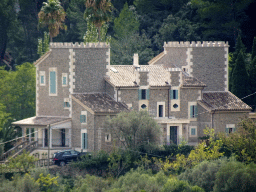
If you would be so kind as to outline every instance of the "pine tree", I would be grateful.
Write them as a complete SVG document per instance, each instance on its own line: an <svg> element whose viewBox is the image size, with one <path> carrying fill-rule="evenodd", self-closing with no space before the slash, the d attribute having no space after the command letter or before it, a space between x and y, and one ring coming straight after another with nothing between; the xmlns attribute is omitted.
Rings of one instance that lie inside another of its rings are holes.
<svg viewBox="0 0 256 192"><path fill-rule="evenodd" d="M241 50L237 57L234 67L232 75L232 87L231 92L237 96L237 97L242 98L248 95L249 93L249 81L247 72L245 67L245 63L244 54ZM245 99L244 102L248 103L248 99Z"/></svg>
<svg viewBox="0 0 256 192"><path fill-rule="evenodd" d="M230 71L229 78L230 76L229 83L229 89L232 90L232 85L233 79L232 79L236 61L241 50L244 55L246 49L241 39L241 38L240 34L237 39L236 46L235 45L235 50L231 56L231 60L229 62L229 68L231 69Z"/></svg>

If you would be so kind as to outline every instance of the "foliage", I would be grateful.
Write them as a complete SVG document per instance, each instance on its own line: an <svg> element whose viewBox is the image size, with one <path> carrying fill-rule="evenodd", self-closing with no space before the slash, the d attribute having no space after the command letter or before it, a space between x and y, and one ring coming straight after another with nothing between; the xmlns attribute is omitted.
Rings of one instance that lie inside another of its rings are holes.
<svg viewBox="0 0 256 192"><path fill-rule="evenodd" d="M86 9L84 13L84 18L86 18L90 21L89 22L94 24L98 29L99 39L99 43L101 39L100 34L101 36L101 28L104 23L108 22L111 18L111 14L113 7L111 0L86 0L85 4L86 8Z"/></svg>
<svg viewBox="0 0 256 192"><path fill-rule="evenodd" d="M256 146L256 134L255 129L256 131L256 125L254 121L250 119L245 119L240 122L236 132L228 135L228 136L224 134L220 134L219 136L223 142L224 147L225 146L226 150L228 150L235 154L238 161L246 162L247 163L252 162L256 162L256 156L255 152Z"/></svg>
<svg viewBox="0 0 256 192"><path fill-rule="evenodd" d="M44 37L43 41L40 37L38 40L38 50L37 52L39 56L41 56L47 52L49 51L49 37L50 39L49 33L45 32L44 33Z"/></svg>
<svg viewBox="0 0 256 192"><path fill-rule="evenodd" d="M162 186L166 183L167 179L163 172L160 172L155 175L153 175L140 168L139 169L130 171L123 176L119 177L119 179L112 185L112 189L109 191L122 191L126 192L131 191L139 191L144 190L148 192L159 191L161 190Z"/></svg>
<svg viewBox="0 0 256 192"><path fill-rule="evenodd" d="M8 164L6 168L7 169L16 169L20 171L18 172L27 172L36 165L33 163L38 160L38 159L31 155L29 154L31 153L27 152L24 150L22 154L15 157L10 157L8 160Z"/></svg>
<svg viewBox="0 0 256 192"><path fill-rule="evenodd" d="M186 169L185 172L181 173L178 177L180 180L184 180L188 181L191 185L196 185L202 188L206 191L213 191L214 184L216 179L216 174L220 168L222 166L229 162L228 161L226 158L221 158L221 159L210 161L204 161L194 167L195 168L190 169Z"/></svg>
<svg viewBox="0 0 256 192"><path fill-rule="evenodd" d="M96 42L100 42L98 41L99 37L100 36L100 41L110 43L111 37L106 35L107 34L108 26L105 22L101 27L100 35L99 36L98 31L98 30L91 21L87 18L86 17L87 24L87 28L86 32L84 36L84 43Z"/></svg>
<svg viewBox="0 0 256 192"><path fill-rule="evenodd" d="M113 137L113 139L117 141L117 145L121 144L124 148L129 149L135 150L139 148L140 146L145 145L145 146L151 143L152 144L157 144L159 137L160 133L160 129L159 126L155 120L151 117L149 115L147 111L141 110L142 111L121 112L111 119L112 118L108 117L105 124L106 129L110 132Z"/></svg>
<svg viewBox="0 0 256 192"><path fill-rule="evenodd" d="M140 35L138 32L139 28L139 24L138 17L135 12L134 7L128 7L127 2L119 15L114 21L114 30L115 34L111 40L111 64L116 65L132 65L133 61L133 54L138 52L139 56L139 63L145 65L153 56L153 50L150 48L151 44L150 40L143 31Z"/></svg>
<svg viewBox="0 0 256 192"><path fill-rule="evenodd" d="M239 98L242 98L248 95L249 94L248 89L249 91L249 81L247 72L245 66L245 62L244 55L242 51L239 52L241 53L239 53L235 63L235 66L232 73L232 77L231 82L232 80L232 85L231 92ZM245 99L244 101L246 102L249 100Z"/></svg>
<svg viewBox="0 0 256 192"><path fill-rule="evenodd" d="M176 155L176 160L172 162L170 160L166 159L166 160L163 164L163 170L166 172L172 171L170 172L178 173L185 170L186 169L191 168L203 161L206 160L212 160L217 159L222 156L224 154L219 151L222 145L222 140L214 140L215 132L214 134L214 129L208 128L204 129L204 134L210 136L209 141L209 145L207 146L205 141L199 144L195 149L191 151L187 158L183 155L179 154Z"/></svg>
<svg viewBox="0 0 256 192"><path fill-rule="evenodd" d="M256 56L255 58L256 54L256 36L253 41L253 45L252 49L250 65L248 73L249 77L250 85L250 93L252 94L256 92ZM256 101L256 96L254 95L253 94L250 98L250 103L249 103L253 109L254 111L256 107L255 105Z"/></svg>
<svg viewBox="0 0 256 192"><path fill-rule="evenodd" d="M56 177L51 177L49 173L47 176L42 175L44 174L42 172L39 176L39 177L36 181L36 183L38 183L40 187L40 190L43 191L53 191L52 189L56 186L58 186L58 182L57 180L58 176Z"/></svg>
<svg viewBox="0 0 256 192"><path fill-rule="evenodd" d="M186 181L181 181L177 179L173 178L170 179L166 182L168 183L166 183L161 191L164 192L203 192L205 191L201 188L197 186L193 186L189 185Z"/></svg>
<svg viewBox="0 0 256 192"><path fill-rule="evenodd" d="M76 178L74 187L72 191L75 192L85 192L83 191L90 192L100 192L105 190L109 188L110 182L107 180L102 179L104 178L93 176L92 174L92 176L88 174L84 178L80 176Z"/></svg>
<svg viewBox="0 0 256 192"><path fill-rule="evenodd" d="M220 167L220 168L216 175L216 179L214 188L213 192L225 192L232 191L236 192L241 191L243 192L248 191L255 191L256 189L256 184L255 186L256 180L256 165L254 164L246 165L240 162L235 161L231 161Z"/></svg>
<svg viewBox="0 0 256 192"><path fill-rule="evenodd" d="M59 34L59 30L62 29L66 29L66 25L63 22L65 21L66 13L65 13L63 8L60 3L59 0L47 0L47 2L44 2L42 7L41 10L38 15L39 19L39 26L44 27L44 26L48 26L50 37L52 43L52 38L57 36Z"/></svg>

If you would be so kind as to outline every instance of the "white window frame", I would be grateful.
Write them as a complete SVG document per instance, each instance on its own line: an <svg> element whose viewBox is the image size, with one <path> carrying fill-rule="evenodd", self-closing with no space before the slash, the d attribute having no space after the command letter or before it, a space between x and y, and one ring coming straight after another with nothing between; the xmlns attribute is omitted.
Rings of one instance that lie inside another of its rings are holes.
<svg viewBox="0 0 256 192"><path fill-rule="evenodd" d="M165 116L165 102L157 102L157 117L162 118L166 117ZM163 117L159 117L159 105L163 105Z"/></svg>
<svg viewBox="0 0 256 192"><path fill-rule="evenodd" d="M197 135L197 126L189 126L189 136L192 137L197 137L198 133ZM195 135L190 134L192 133L192 129L195 129Z"/></svg>
<svg viewBox="0 0 256 192"><path fill-rule="evenodd" d="M58 90L58 83L57 79L58 77L57 72L57 68L56 67L52 67L50 68L49 69L49 96L57 96ZM56 83L55 81L56 87L56 93L54 94L55 93L51 93L50 86L50 72L53 72L51 71L55 71L56 77L55 79Z"/></svg>
<svg viewBox="0 0 256 192"><path fill-rule="evenodd" d="M39 74L39 78L40 86L45 86L46 85L45 72L46 71L40 71ZM41 79L42 75L44 78L44 83L41 83Z"/></svg>
<svg viewBox="0 0 256 192"><path fill-rule="evenodd" d="M232 129L232 132L231 133L234 133L235 131L235 124L226 124L226 126L225 133L226 133L229 134L231 134L229 132L227 133L226 130L227 129Z"/></svg>
<svg viewBox="0 0 256 192"><path fill-rule="evenodd" d="M87 112L88 111L81 111L81 114L79 115L85 115L86 117L86 122L82 122L81 124L83 125L87 124L88 119Z"/></svg>
<svg viewBox="0 0 256 192"><path fill-rule="evenodd" d="M111 134L109 133L105 133L105 142L111 142ZM106 136L110 135L109 136L109 137Z"/></svg>
<svg viewBox="0 0 256 192"><path fill-rule="evenodd" d="M62 87L67 87L68 85L68 77L67 73L62 73ZM66 77L66 84L63 84L63 78Z"/></svg>

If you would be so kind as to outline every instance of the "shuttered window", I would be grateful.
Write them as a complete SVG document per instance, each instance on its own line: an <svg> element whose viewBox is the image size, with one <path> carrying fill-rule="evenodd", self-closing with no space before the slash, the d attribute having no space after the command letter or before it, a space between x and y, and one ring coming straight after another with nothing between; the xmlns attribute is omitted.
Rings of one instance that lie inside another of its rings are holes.
<svg viewBox="0 0 256 192"><path fill-rule="evenodd" d="M82 133L82 149L88 149L88 137L87 133Z"/></svg>
<svg viewBox="0 0 256 192"><path fill-rule="evenodd" d="M80 122L82 123L86 123L86 115L80 115Z"/></svg>
<svg viewBox="0 0 256 192"><path fill-rule="evenodd" d="M191 128L191 136L195 136L196 134L196 128Z"/></svg>
<svg viewBox="0 0 256 192"><path fill-rule="evenodd" d="M50 94L56 94L56 72L54 71L50 71Z"/></svg>
<svg viewBox="0 0 256 192"><path fill-rule="evenodd" d="M170 99L178 99L178 90L170 90Z"/></svg>
<svg viewBox="0 0 256 192"><path fill-rule="evenodd" d="M139 100L148 100L150 95L149 96L149 92L150 94L149 89L140 89L139 88L138 93Z"/></svg>
<svg viewBox="0 0 256 192"><path fill-rule="evenodd" d="M190 108L190 118L197 118L198 114L197 107L197 105L191 105Z"/></svg>

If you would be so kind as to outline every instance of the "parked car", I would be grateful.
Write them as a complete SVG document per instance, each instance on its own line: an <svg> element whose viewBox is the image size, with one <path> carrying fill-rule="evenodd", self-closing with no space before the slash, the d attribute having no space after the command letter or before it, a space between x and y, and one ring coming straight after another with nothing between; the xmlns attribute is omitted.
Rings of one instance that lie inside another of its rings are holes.
<svg viewBox="0 0 256 192"><path fill-rule="evenodd" d="M53 164L61 166L65 166L68 162L80 160L78 159L81 159L81 156L88 154L87 152L80 152L73 150L61 150L63 151L59 151L55 153L54 152L53 160Z"/></svg>

